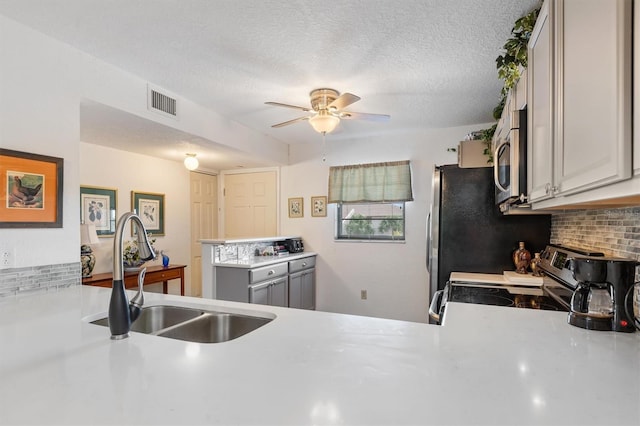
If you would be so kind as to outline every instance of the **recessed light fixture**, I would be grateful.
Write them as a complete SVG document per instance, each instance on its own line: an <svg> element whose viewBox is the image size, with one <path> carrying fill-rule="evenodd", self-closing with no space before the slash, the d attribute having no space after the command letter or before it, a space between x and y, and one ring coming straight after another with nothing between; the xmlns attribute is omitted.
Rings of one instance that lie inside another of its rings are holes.
<svg viewBox="0 0 640 426"><path fill-rule="evenodd" d="M192 171L197 169L199 165L199 162L197 158L196 159L196 154L192 153L187 153L185 158L184 161L184 165L188 170Z"/></svg>

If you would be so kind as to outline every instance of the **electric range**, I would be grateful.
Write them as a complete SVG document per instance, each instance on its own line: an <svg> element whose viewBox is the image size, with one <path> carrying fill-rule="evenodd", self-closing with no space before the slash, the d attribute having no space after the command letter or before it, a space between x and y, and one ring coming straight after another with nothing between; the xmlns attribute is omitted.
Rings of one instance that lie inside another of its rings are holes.
<svg viewBox="0 0 640 426"><path fill-rule="evenodd" d="M540 268L543 272L544 277L534 277L530 274L522 277L512 272L506 272L502 274L485 274L452 272L444 289L436 292L430 306L429 313L432 319L439 324L448 302L468 303L499 306L505 307L561 311L568 312L572 295L577 283L568 267L568 260L575 256L603 256L603 253L583 250L579 248L549 244L541 254Z"/></svg>

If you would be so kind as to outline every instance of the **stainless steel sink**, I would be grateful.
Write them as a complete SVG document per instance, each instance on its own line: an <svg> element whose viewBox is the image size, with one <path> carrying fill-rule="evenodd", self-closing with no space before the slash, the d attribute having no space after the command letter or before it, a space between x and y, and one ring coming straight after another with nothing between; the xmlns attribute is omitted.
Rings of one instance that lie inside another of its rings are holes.
<svg viewBox="0 0 640 426"><path fill-rule="evenodd" d="M140 316L132 325L131 330L142 333L151 334L202 315L204 311L196 309L172 306L164 306L160 305L156 306L143 307ZM106 317L91 322L94 324L108 326L108 318Z"/></svg>
<svg viewBox="0 0 640 426"><path fill-rule="evenodd" d="M212 312L205 312L204 314L196 318L157 333L160 336L193 342L204 343L217 343L232 340L250 332L268 323L272 319L226 313Z"/></svg>
<svg viewBox="0 0 640 426"><path fill-rule="evenodd" d="M162 305L143 307L140 317L132 324L131 331L181 340L200 343L217 343L232 340L248 333L270 322L273 318L254 316L225 312L219 312L193 308ZM108 326L108 318L104 317L90 322L95 325Z"/></svg>

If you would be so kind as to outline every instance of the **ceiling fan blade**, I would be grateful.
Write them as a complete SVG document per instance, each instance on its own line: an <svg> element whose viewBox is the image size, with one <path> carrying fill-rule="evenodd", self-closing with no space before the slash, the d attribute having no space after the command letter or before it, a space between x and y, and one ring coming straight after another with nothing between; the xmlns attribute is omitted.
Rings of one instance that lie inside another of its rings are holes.
<svg viewBox="0 0 640 426"><path fill-rule="evenodd" d="M361 98L357 96L350 93L345 93L341 95L328 105L328 109L335 109L340 110L360 100Z"/></svg>
<svg viewBox="0 0 640 426"><path fill-rule="evenodd" d="M343 111L339 115L340 118L349 120L350 119L359 119L373 121L384 122L390 120L390 115L382 114L377 114L363 113Z"/></svg>
<svg viewBox="0 0 640 426"><path fill-rule="evenodd" d="M289 108L301 110L307 112L312 111L312 109L308 107L304 107L287 104L275 102L265 102L265 104L275 106L277 106Z"/></svg>
<svg viewBox="0 0 640 426"><path fill-rule="evenodd" d="M308 120L311 117L307 116L304 116L306 117L301 117L291 120L276 124L271 126L273 128L277 128L285 126L296 123L296 122Z"/></svg>

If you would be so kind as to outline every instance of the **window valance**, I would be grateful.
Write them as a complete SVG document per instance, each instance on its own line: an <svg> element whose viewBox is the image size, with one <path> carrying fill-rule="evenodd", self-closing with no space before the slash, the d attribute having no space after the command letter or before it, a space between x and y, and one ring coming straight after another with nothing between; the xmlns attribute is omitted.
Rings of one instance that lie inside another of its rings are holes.
<svg viewBox="0 0 640 426"><path fill-rule="evenodd" d="M329 176L328 203L386 202L407 201L413 201L412 191L410 161L402 161L330 167Z"/></svg>

